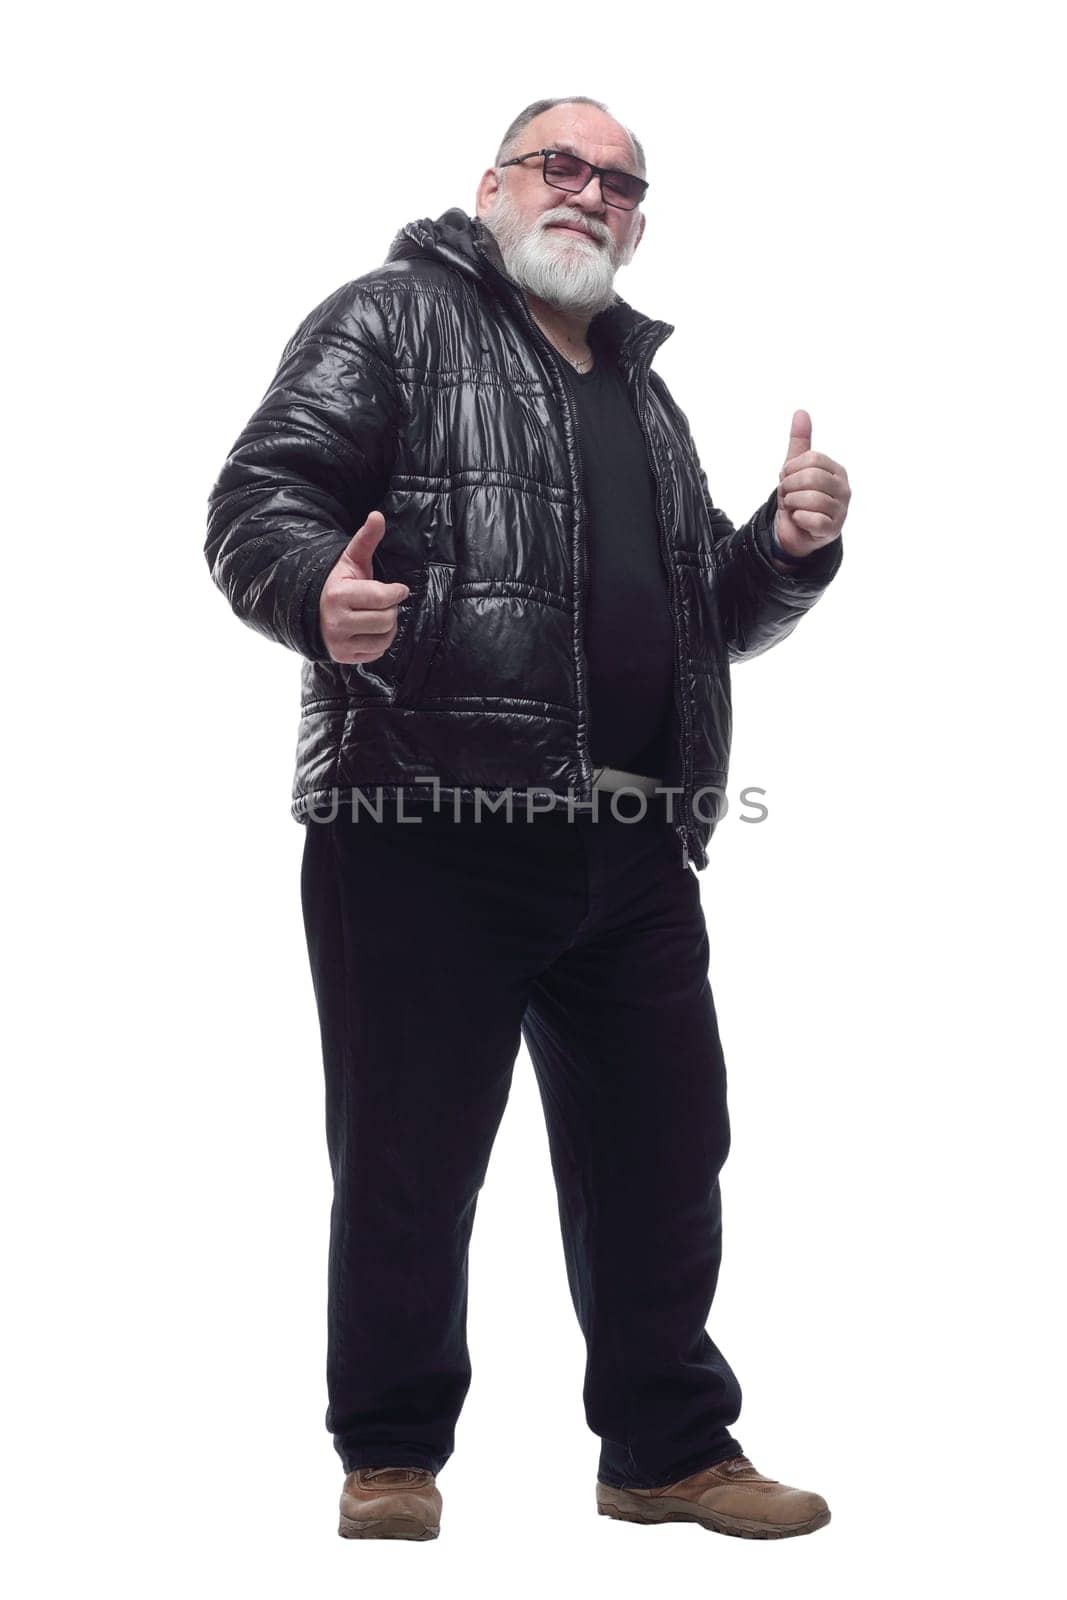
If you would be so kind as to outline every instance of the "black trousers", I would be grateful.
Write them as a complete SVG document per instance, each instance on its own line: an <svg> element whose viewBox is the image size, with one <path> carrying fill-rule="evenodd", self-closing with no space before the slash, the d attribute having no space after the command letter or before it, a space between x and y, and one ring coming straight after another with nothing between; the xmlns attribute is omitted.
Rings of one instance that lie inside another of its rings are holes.
<svg viewBox="0 0 1067 1600"><path fill-rule="evenodd" d="M729 1429L742 1405L738 1381L706 1330L721 1260L720 1170L730 1147L725 1068L708 974L709 948L695 872L681 864L678 841L654 798L641 821L613 816L602 794L600 813L482 814L422 810L418 822L341 811L335 820L307 822L300 891L323 1047L327 1140L334 1184L329 1255L326 1424L347 1472L358 1466L404 1464L440 1470L454 1450L454 1428L472 1378L466 1335L468 1248L476 1207L522 1039L529 1046L546 1118L570 1290L587 1348L583 1395L587 1424L601 1440L599 1478L618 1487L663 1485L742 1451Z"/></svg>

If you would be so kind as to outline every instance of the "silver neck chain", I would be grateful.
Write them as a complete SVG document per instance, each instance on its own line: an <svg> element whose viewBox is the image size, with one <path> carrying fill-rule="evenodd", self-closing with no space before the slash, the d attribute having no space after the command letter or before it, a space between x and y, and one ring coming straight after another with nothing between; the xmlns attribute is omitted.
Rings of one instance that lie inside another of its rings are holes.
<svg viewBox="0 0 1067 1600"><path fill-rule="evenodd" d="M581 360L576 360L568 355L563 351L558 352L580 373L593 362L593 355ZM546 330L537 318L533 316L533 320L541 331L553 346L558 349Z"/></svg>

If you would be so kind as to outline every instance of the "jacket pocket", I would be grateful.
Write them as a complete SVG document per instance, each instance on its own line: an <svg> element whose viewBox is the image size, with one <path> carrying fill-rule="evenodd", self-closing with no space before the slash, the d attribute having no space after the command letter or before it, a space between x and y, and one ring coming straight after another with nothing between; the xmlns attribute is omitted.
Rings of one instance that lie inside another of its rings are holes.
<svg viewBox="0 0 1067 1600"><path fill-rule="evenodd" d="M418 595L415 613L406 636L392 701L398 704L410 704L417 699L444 633L455 575L455 566L447 563L427 563L424 569L425 577Z"/></svg>

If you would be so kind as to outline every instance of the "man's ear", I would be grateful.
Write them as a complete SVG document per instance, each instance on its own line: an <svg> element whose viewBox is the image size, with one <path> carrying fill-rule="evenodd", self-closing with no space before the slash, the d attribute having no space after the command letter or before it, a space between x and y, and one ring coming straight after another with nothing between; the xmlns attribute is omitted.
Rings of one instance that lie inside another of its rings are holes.
<svg viewBox="0 0 1067 1600"><path fill-rule="evenodd" d="M646 213L642 212L640 216L639 226L634 245L635 252L637 247L640 242L644 232L647 219Z"/></svg>
<svg viewBox="0 0 1067 1600"><path fill-rule="evenodd" d="M480 181L476 194L476 216L480 217L490 209L500 186L500 179L495 168L491 167L485 171Z"/></svg>

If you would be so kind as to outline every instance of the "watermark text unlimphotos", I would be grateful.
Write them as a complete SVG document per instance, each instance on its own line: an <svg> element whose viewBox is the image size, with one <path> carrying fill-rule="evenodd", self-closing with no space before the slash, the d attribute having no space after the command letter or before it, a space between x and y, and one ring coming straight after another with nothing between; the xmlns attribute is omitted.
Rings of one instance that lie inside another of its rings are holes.
<svg viewBox="0 0 1067 1600"><path fill-rule="evenodd" d="M338 817L419 824L428 810L463 817L503 816L509 821L531 821L537 816L556 811L572 822L577 816L596 819L607 813L620 822L640 822L651 810L670 824L684 821L683 788L656 785L650 791L630 785L616 789L594 788L590 801L582 800L571 786L564 795L532 786L491 791L477 787L444 789L438 777L421 775L405 781L402 786L336 787L308 796L304 812L309 821L330 823ZM692 815L699 823L720 823L730 807L724 787L707 784L693 791ZM741 789L739 820L751 824L766 821L770 811L760 798L768 791L751 784ZM404 792L417 784L430 786L413 797ZM412 809L405 809L405 801L410 801Z"/></svg>

